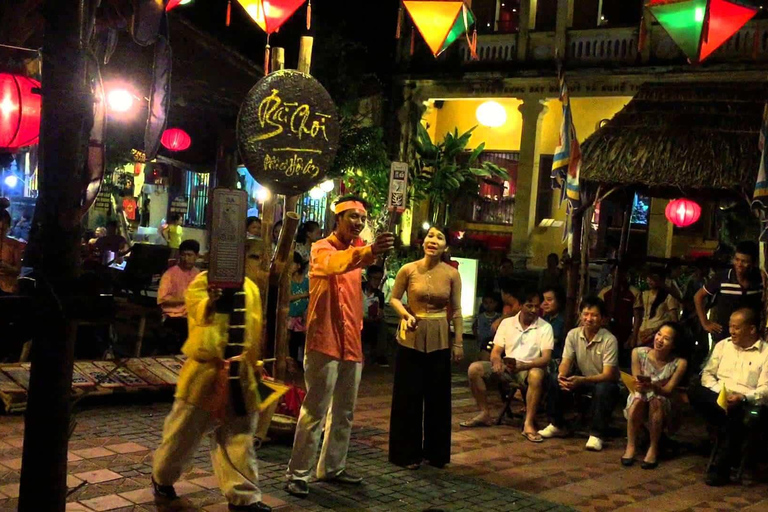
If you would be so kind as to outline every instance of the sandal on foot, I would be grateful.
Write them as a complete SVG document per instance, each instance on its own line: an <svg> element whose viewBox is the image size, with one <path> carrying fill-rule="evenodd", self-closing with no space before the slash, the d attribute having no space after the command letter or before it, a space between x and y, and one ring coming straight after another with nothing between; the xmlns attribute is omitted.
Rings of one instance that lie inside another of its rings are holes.
<svg viewBox="0 0 768 512"><path fill-rule="evenodd" d="M543 442L543 438L540 434L536 433L530 433L522 431L521 434L524 438L530 442L535 443L541 443Z"/></svg>
<svg viewBox="0 0 768 512"><path fill-rule="evenodd" d="M482 421L476 418L471 419L460 423L460 427L467 428L481 428L488 427L492 426L492 423Z"/></svg>

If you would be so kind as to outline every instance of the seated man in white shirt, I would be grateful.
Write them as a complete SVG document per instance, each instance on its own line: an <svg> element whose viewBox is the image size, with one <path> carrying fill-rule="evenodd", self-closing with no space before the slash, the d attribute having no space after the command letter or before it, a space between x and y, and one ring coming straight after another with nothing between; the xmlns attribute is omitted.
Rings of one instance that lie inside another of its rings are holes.
<svg viewBox="0 0 768 512"><path fill-rule="evenodd" d="M493 421L488 405L486 394L486 382L492 380L506 382L522 388L527 387L526 398L526 416L522 435L532 442L541 442L543 438L536 432L535 417L543 392L546 380L546 369L551 359L554 343L553 330L549 323L540 318L539 314L542 298L540 292L534 291L520 294L524 299L523 307L518 314L502 321L495 335L490 360L474 362L469 367L468 374L471 391L481 412L473 419L461 423L462 427L468 428L490 426Z"/></svg>
<svg viewBox="0 0 768 512"><path fill-rule="evenodd" d="M736 310L730 317L729 326L730 336L716 344L702 373L701 384L694 387L689 391L689 398L692 405L717 432L718 448L705 480L707 485L718 486L728 484L731 467L740 463L742 458L755 449L764 410L763 406L768 405L768 344L759 338L759 316L753 309L745 308ZM718 398L723 390L727 412L718 403Z"/></svg>
<svg viewBox="0 0 768 512"><path fill-rule="evenodd" d="M567 335L562 359L557 375L550 375L547 402L547 410L551 425L538 432L543 438L564 437L569 433L565 425L563 400L568 394L585 393L592 393L590 435L585 448L592 451L602 451L604 437L607 432L612 414L619 397L618 379L620 374L618 364L618 344L615 336L602 327L606 312L605 302L596 297L587 297L580 303L581 326L571 330ZM572 374L574 363L579 374Z"/></svg>

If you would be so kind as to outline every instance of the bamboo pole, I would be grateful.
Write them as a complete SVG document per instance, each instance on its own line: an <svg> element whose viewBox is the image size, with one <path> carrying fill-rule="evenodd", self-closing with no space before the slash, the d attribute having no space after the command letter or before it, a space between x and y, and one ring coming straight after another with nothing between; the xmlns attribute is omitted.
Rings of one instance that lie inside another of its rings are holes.
<svg viewBox="0 0 768 512"><path fill-rule="evenodd" d="M280 47L276 47L272 49L272 54L271 68L272 72L276 71L283 70L285 66L285 52L284 48Z"/></svg>
<svg viewBox="0 0 768 512"><path fill-rule="evenodd" d="M277 317L275 335L275 346L274 351L276 361L274 375L277 380L284 381L287 373L288 342L289 332L287 326L290 301L290 264L293 260L292 247L300 220L295 208L298 201L298 195L286 199L286 212L270 274L270 279L275 279L278 287L277 306Z"/></svg>
<svg viewBox="0 0 768 512"><path fill-rule="evenodd" d="M302 36L300 43L298 67L298 71L306 74L310 74L313 45L313 37L309 36Z"/></svg>

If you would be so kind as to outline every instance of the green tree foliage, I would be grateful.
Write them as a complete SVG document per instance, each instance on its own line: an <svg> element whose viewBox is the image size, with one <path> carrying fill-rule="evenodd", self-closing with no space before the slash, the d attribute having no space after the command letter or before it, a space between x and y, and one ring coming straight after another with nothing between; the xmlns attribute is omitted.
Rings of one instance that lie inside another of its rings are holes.
<svg viewBox="0 0 768 512"><path fill-rule="evenodd" d="M416 159L413 172L415 195L414 199L418 199L420 194L429 199L432 210L433 222L443 224L447 223L447 206L459 196L474 196L478 194L479 182L477 178L492 180L508 180L509 176L506 170L489 162L479 162L479 158L485 147L485 142L468 152L468 146L474 127L462 134L456 129L446 134L442 142L435 144L431 139L425 127L419 122L415 141Z"/></svg>

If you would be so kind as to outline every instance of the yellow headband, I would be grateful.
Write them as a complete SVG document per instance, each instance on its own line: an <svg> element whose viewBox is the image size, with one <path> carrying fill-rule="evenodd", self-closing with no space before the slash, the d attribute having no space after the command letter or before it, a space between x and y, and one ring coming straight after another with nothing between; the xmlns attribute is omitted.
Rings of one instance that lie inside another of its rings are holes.
<svg viewBox="0 0 768 512"><path fill-rule="evenodd" d="M345 201L337 204L334 209L334 214L339 214L345 211L353 209L361 210L366 213L367 213L365 206L359 201L349 200L351 201Z"/></svg>

